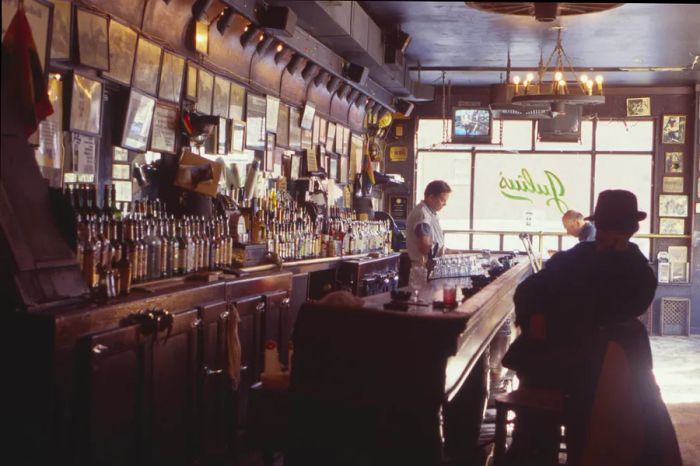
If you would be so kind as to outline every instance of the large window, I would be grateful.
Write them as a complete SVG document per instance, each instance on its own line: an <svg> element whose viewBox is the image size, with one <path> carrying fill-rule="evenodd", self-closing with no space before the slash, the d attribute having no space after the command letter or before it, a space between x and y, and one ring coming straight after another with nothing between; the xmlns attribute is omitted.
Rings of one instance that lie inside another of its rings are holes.
<svg viewBox="0 0 700 466"><path fill-rule="evenodd" d="M651 213L653 151L653 120L583 121L581 127L581 140L574 143L537 141L536 124L530 121L495 120L491 145L460 145L444 143L443 119L419 119L417 136L417 169L416 200L422 199L425 185L435 179L444 179L454 188L448 205L440 214L448 247L499 250L523 249L518 233L523 231L562 232L561 216L567 209L575 209L587 215L593 210L598 193L606 189L626 189L636 193L640 210ZM534 248L546 250L572 247L577 239L570 237L545 236L543 246L535 242ZM512 231L512 235L467 234L465 230ZM644 253L649 254L650 240L636 240ZM640 233L649 233L651 223L649 219L640 223ZM448 120L446 129L449 136L451 128Z"/></svg>

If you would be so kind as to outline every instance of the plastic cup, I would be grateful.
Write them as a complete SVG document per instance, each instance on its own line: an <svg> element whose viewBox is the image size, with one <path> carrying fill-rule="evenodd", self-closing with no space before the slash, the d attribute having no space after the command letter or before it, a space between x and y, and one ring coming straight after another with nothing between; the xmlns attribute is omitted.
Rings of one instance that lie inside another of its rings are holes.
<svg viewBox="0 0 700 466"><path fill-rule="evenodd" d="M445 306L453 306L456 302L456 287L452 285L447 285L443 287L443 302Z"/></svg>

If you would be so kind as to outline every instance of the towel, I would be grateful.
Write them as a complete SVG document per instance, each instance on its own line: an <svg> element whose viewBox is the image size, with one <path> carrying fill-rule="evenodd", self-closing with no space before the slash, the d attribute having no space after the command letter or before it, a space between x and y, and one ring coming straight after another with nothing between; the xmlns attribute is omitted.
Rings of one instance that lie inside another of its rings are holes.
<svg viewBox="0 0 700 466"><path fill-rule="evenodd" d="M241 374L241 346L238 331L238 325L240 321L240 317L238 309L234 302L229 305L230 309L230 313L228 321L227 338L228 373L233 385L234 389L237 388L240 382Z"/></svg>

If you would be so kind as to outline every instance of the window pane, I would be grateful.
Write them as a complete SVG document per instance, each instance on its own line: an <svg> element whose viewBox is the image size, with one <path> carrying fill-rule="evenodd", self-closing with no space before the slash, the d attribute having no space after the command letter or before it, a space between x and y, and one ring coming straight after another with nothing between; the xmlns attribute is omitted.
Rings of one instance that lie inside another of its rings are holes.
<svg viewBox="0 0 700 466"><path fill-rule="evenodd" d="M532 135L533 127L531 121L519 120L494 120L492 143L497 145L496 147L490 146L482 146L482 147L494 149L519 150L531 150L532 146ZM503 125L502 141L501 142L500 124Z"/></svg>
<svg viewBox="0 0 700 466"><path fill-rule="evenodd" d="M513 154L487 154L481 153L476 155L474 197L474 229L516 231L562 231L561 215L567 210L572 209L587 213L590 203L591 154L571 155L539 154L535 155Z"/></svg>
<svg viewBox="0 0 700 466"><path fill-rule="evenodd" d="M440 220L443 230L458 229L468 229L470 212L471 170L471 153L451 153L427 151L419 151L417 163L416 203L424 198L424 190L428 183L434 180L444 180L449 184L452 190L448 203L439 213Z"/></svg>
<svg viewBox="0 0 700 466"><path fill-rule="evenodd" d="M480 250L487 249L493 251L499 250L499 236L495 235L475 234L473 241L473 250Z"/></svg>
<svg viewBox="0 0 700 466"><path fill-rule="evenodd" d="M571 143L567 142L542 142L536 139L535 146L536 150L548 150L553 151L557 150L578 151L590 151L592 148L592 129L593 125L591 121L585 121L581 121L581 135L580 142L575 142Z"/></svg>
<svg viewBox="0 0 700 466"><path fill-rule="evenodd" d="M596 133L596 150L601 151L653 151L653 132L654 128L653 121L645 120L617 120L615 121L598 121Z"/></svg>
<svg viewBox="0 0 700 466"><path fill-rule="evenodd" d="M469 248L469 234L465 233L445 233L445 246L450 249L456 249L465 250Z"/></svg>
<svg viewBox="0 0 700 466"><path fill-rule="evenodd" d="M422 118L418 120L418 128L416 136L417 149L429 148L441 145L445 140L443 123L443 119L424 119ZM448 120L447 129L447 141L450 140L452 128L451 124L451 120Z"/></svg>

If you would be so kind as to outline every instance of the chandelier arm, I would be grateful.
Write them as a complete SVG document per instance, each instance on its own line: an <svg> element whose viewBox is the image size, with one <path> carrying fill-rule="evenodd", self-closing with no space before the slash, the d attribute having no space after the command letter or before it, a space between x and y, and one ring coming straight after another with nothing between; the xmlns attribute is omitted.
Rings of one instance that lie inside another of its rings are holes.
<svg viewBox="0 0 700 466"><path fill-rule="evenodd" d="M567 57L566 53L563 54L570 68L571 73L573 74L574 78L583 92L586 93L586 89L584 84L582 84L576 72L575 71L572 63L568 56Z"/></svg>

